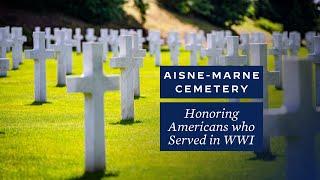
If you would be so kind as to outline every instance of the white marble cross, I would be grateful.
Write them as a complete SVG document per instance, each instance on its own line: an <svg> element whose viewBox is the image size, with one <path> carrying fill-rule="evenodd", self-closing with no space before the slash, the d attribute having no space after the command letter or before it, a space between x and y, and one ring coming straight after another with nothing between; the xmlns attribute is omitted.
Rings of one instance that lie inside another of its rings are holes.
<svg viewBox="0 0 320 180"><path fill-rule="evenodd" d="M287 55L287 49L283 49L282 36L280 33L273 33L272 37L273 47L269 50L269 54L275 55L274 56L275 66L275 70L280 72L280 79L276 85L275 86L276 89L282 89L282 73L283 69L282 67L283 59L283 55Z"/></svg>
<svg viewBox="0 0 320 180"><path fill-rule="evenodd" d="M51 43L53 39L54 41L53 35L51 33L51 28L50 27L46 27L45 30L45 32L46 46L47 49L52 49L51 45L53 45Z"/></svg>
<svg viewBox="0 0 320 180"><path fill-rule="evenodd" d="M162 40L161 38L160 31L154 31L153 36L151 38L153 39L151 40L154 47L152 48L154 48L155 60L155 66L161 66L161 46L164 42L163 38Z"/></svg>
<svg viewBox="0 0 320 180"><path fill-rule="evenodd" d="M253 32L255 33L251 33L249 39L250 41L248 42L253 43L265 43L266 41L266 39L264 33L260 32Z"/></svg>
<svg viewBox="0 0 320 180"><path fill-rule="evenodd" d="M320 36L314 36L313 41L314 41L313 44L314 50L311 51L314 53L310 54L309 55L309 59L313 61L315 64L316 82L315 86L316 88L316 106L319 106L320 108Z"/></svg>
<svg viewBox="0 0 320 180"><path fill-rule="evenodd" d="M111 28L110 32L110 36L109 43L111 47L112 52L112 56L115 57L117 57L119 53L119 31L117 30L112 30Z"/></svg>
<svg viewBox="0 0 320 180"><path fill-rule="evenodd" d="M143 43L145 42L145 38L143 37L143 33L142 29L137 29L137 32L139 40L139 48L143 48Z"/></svg>
<svg viewBox="0 0 320 180"><path fill-rule="evenodd" d="M208 56L208 66L215 66L219 65L219 59L222 54L222 49L217 48L216 39L216 35L213 33L209 33L211 34L207 34L207 48L203 49L202 50L202 54L206 56Z"/></svg>
<svg viewBox="0 0 320 180"><path fill-rule="evenodd" d="M73 59L72 57L73 47L77 46L76 45L76 41L72 39L72 29L68 28L65 28L63 29L64 33L64 41L65 47L64 45L65 50L65 54L66 68L66 74L68 75L72 74L72 63Z"/></svg>
<svg viewBox="0 0 320 180"><path fill-rule="evenodd" d="M133 42L132 43L132 47L134 62L135 60L138 64L138 66L133 68L134 74L134 97L140 97L140 67L142 67L143 63L143 59L146 55L146 50L139 47L139 37L137 33L132 33Z"/></svg>
<svg viewBox="0 0 320 180"><path fill-rule="evenodd" d="M53 46L55 53L56 51L58 64L57 67L57 86L65 86L66 84L66 62L66 49L67 49L69 45L65 43L65 38L64 31L62 30L57 30L55 35L56 41L56 42Z"/></svg>
<svg viewBox="0 0 320 180"><path fill-rule="evenodd" d="M286 147L286 179L317 179L319 176L317 166L316 167L317 158L315 142L315 135L320 132L320 124L319 117L320 113L317 111L314 103L313 92L314 92L313 85L314 76L313 71L313 62L306 60L300 60L294 56L292 59L285 59L283 63L284 67L283 72L284 102L283 106L278 109L272 109L264 110L264 136L285 136L287 144Z"/></svg>
<svg viewBox="0 0 320 180"><path fill-rule="evenodd" d="M0 28L1 33L0 46L0 58L6 58L6 55L8 48L9 50L12 45L12 41L9 37L7 33L7 28L5 27L1 27L3 28Z"/></svg>
<svg viewBox="0 0 320 180"><path fill-rule="evenodd" d="M99 43L100 41L103 45L103 58L102 56L104 63L107 59L107 55L109 51L108 44L109 38L108 29L104 28L103 28L101 29L100 30L100 36L98 40Z"/></svg>
<svg viewBox="0 0 320 180"><path fill-rule="evenodd" d="M152 57L153 56L155 51L154 50L155 48L154 47L153 38L154 34L154 30L150 30L149 29L147 38L149 47L148 46L149 53Z"/></svg>
<svg viewBox="0 0 320 180"><path fill-rule="evenodd" d="M289 33L289 46L288 44L289 48L290 54L292 56L298 56L298 52L301 46L301 36L299 32L295 31Z"/></svg>
<svg viewBox="0 0 320 180"><path fill-rule="evenodd" d="M105 171L106 164L105 151L105 141L104 104L104 95L105 91L119 90L119 76L105 76L103 70L102 54L103 50L103 46L101 43L87 42L83 43L83 47L84 65L83 63L84 71L81 76L67 76L67 92L80 92L84 93L85 101L85 168L86 172L94 172Z"/></svg>
<svg viewBox="0 0 320 180"><path fill-rule="evenodd" d="M46 97L46 63L45 63L48 58L53 58L54 56L54 52L53 50L49 50L45 48L45 33L43 32L34 32L33 35L33 46L34 46L32 50L25 50L25 55L27 59L33 59L34 61L34 86L35 102L46 102L47 98Z"/></svg>
<svg viewBox="0 0 320 180"><path fill-rule="evenodd" d="M26 37L22 35L22 27L12 27L11 32L12 30L12 61L13 61L12 65L12 69L18 69L19 67L19 65L22 61L23 47L23 43L27 41Z"/></svg>
<svg viewBox="0 0 320 180"><path fill-rule="evenodd" d="M190 38L189 39L189 34L190 33L186 32L184 34L184 45L191 43L189 42Z"/></svg>
<svg viewBox="0 0 320 180"><path fill-rule="evenodd" d="M5 39L9 42L12 42L10 30L10 26L5 26L4 28L3 26L5 34L4 35ZM12 46L8 46L6 49L6 52L9 52L11 47Z"/></svg>
<svg viewBox="0 0 320 180"><path fill-rule="evenodd" d="M11 47L11 42L7 40L5 34L6 32L5 28L0 28L0 77L5 77L7 76L7 72L9 69L9 61L6 57L7 48L10 47Z"/></svg>
<svg viewBox="0 0 320 180"><path fill-rule="evenodd" d="M129 35L129 31L126 29L120 29L120 36L123 35Z"/></svg>
<svg viewBox="0 0 320 180"><path fill-rule="evenodd" d="M224 31L217 31L215 32L216 38L216 42L217 48L222 50L223 51L225 47L226 41L224 34Z"/></svg>
<svg viewBox="0 0 320 180"><path fill-rule="evenodd" d="M97 37L95 36L95 32L94 28L87 28L85 38L87 42L92 42L96 41Z"/></svg>
<svg viewBox="0 0 320 180"><path fill-rule="evenodd" d="M263 66L263 103L264 109L268 109L269 107L269 99L268 86L277 84L277 83L280 79L280 72L278 71L268 71L267 54L268 53L267 48L267 44L263 43L251 43L249 47L249 61L251 66ZM263 149L257 153L269 154L271 153L270 144L270 137L266 136L265 136L263 140Z"/></svg>
<svg viewBox="0 0 320 180"><path fill-rule="evenodd" d="M220 56L220 60L219 62L221 66L241 66L248 65L248 56L243 55L239 55L239 36L228 36L227 38L226 36L227 48L227 54L224 56ZM230 102L240 102L240 99L230 99Z"/></svg>
<svg viewBox="0 0 320 180"><path fill-rule="evenodd" d="M281 48L287 51L289 50L289 40L288 33L289 32L285 31L283 32L282 33L282 47L284 48ZM288 54L287 52L286 54Z"/></svg>
<svg viewBox="0 0 320 180"><path fill-rule="evenodd" d="M40 32L41 31L41 27L37 26L34 28L35 33L36 32Z"/></svg>
<svg viewBox="0 0 320 180"><path fill-rule="evenodd" d="M179 64L179 59L178 61L179 55L179 51L180 53L179 49L181 42L180 44L179 33L177 32L172 31L168 33L167 43L169 47L170 53L170 59L173 66L178 66Z"/></svg>
<svg viewBox="0 0 320 180"><path fill-rule="evenodd" d="M120 45L120 49L119 56L117 57L112 57L110 63L110 67L115 68L120 68L121 72L120 81L121 103L121 120L134 120L134 75L135 69L139 68L141 62L138 62L142 59L140 58L134 58L132 44L133 40L132 36L120 36L119 41Z"/></svg>
<svg viewBox="0 0 320 180"><path fill-rule="evenodd" d="M248 56L240 55L239 54L239 37L237 36L228 36L227 38L226 36L227 46L227 53L225 56L221 56L220 59L220 65L225 66L237 66L248 65Z"/></svg>
<svg viewBox="0 0 320 180"><path fill-rule="evenodd" d="M241 44L239 45L239 49L242 50L242 54L247 55L248 55L249 49L249 34L247 33L242 33L241 35L240 33L240 38Z"/></svg>
<svg viewBox="0 0 320 180"><path fill-rule="evenodd" d="M312 43L314 43L313 39L315 35L316 37L316 32L314 31L310 31L305 34L306 44L309 54L312 54L314 49L314 44Z"/></svg>
<svg viewBox="0 0 320 180"><path fill-rule="evenodd" d="M206 39L205 34L203 30L199 30L197 34L196 32L196 41L199 45L200 44L201 47L200 47L199 51L201 59L202 59L206 56L202 53L201 54L201 49L203 49L203 47L206 43Z"/></svg>
<svg viewBox="0 0 320 180"><path fill-rule="evenodd" d="M201 50L201 44L197 43L196 38L196 34L194 33L190 33L190 38L189 45L188 43L185 47L186 50L190 51L190 65L192 66L196 66L198 65L197 58L197 52Z"/></svg>
<svg viewBox="0 0 320 180"><path fill-rule="evenodd" d="M83 39L83 35L81 34L81 30L80 28L76 28L75 31L75 33L73 37L76 42L76 50L79 55L81 52L81 42Z"/></svg>

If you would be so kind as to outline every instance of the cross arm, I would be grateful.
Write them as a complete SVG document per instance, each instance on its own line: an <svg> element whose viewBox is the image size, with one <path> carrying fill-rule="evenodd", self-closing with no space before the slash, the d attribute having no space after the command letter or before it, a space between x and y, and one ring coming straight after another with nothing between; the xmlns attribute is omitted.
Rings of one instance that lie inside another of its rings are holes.
<svg viewBox="0 0 320 180"><path fill-rule="evenodd" d="M304 113L298 112L289 112L287 108L284 106L280 107L282 108L276 109L265 109L264 112L264 118L263 122L264 130L264 134L270 136L295 136L311 134L318 133L320 132L320 121L315 117L319 116L319 113L309 111Z"/></svg>
<svg viewBox="0 0 320 180"><path fill-rule="evenodd" d="M91 87L90 83L92 82L91 78L87 77L79 76L68 76L66 79L67 91L70 92L76 92L91 93Z"/></svg>
<svg viewBox="0 0 320 180"><path fill-rule="evenodd" d="M113 57L115 58L111 58L110 63L110 67L115 68L124 68L128 66L128 62L127 62L126 58L122 57Z"/></svg>
<svg viewBox="0 0 320 180"><path fill-rule="evenodd" d="M221 65L226 66L233 66L244 65L248 64L247 56L220 56L221 60L220 61Z"/></svg>
<svg viewBox="0 0 320 180"><path fill-rule="evenodd" d="M105 77L104 82L102 84L104 85L104 89L110 91L120 90L119 89L120 85L119 76L115 75L112 75Z"/></svg>
<svg viewBox="0 0 320 180"><path fill-rule="evenodd" d="M31 49L29 50L25 50L25 58L30 59L34 58L36 56L37 52L35 50Z"/></svg>

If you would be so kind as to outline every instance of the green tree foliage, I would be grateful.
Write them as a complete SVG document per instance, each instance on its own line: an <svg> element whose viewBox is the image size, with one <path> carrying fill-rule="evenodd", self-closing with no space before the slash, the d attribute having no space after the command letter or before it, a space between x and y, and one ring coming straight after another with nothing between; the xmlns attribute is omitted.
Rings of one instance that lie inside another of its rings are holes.
<svg viewBox="0 0 320 180"><path fill-rule="evenodd" d="M318 17L319 19L319 12L316 5L313 0L259 0L255 2L256 12L256 17L264 17L283 24L285 30L291 31L293 30L297 30L303 33L310 30L315 29L317 22Z"/></svg>
<svg viewBox="0 0 320 180"><path fill-rule="evenodd" d="M43 12L50 11L54 11L63 12L72 16L74 16L84 20L88 22L95 23L101 23L106 21L122 19L124 12L121 6L127 1L123 0L56 0L52 1L36 0L6 0L5 3L10 6L25 9Z"/></svg>
<svg viewBox="0 0 320 180"><path fill-rule="evenodd" d="M189 14L199 16L215 24L223 27L227 26L231 26L233 24L237 24L241 22L247 13L248 8L251 3L251 0L158 0L162 5L170 9L182 14Z"/></svg>
<svg viewBox="0 0 320 180"><path fill-rule="evenodd" d="M134 3L135 5L139 10L142 22L142 24L144 24L146 20L145 16L146 14L146 12L149 6L148 3L147 3L142 0L134 0Z"/></svg>

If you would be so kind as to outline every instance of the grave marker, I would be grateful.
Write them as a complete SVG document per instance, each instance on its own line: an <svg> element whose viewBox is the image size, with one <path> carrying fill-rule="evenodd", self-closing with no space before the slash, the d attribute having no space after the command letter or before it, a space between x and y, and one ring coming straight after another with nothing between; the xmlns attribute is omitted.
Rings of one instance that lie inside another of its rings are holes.
<svg viewBox="0 0 320 180"><path fill-rule="evenodd" d="M264 134L271 136L285 136L287 144L286 149L286 179L317 179L317 173L316 162L317 158L316 154L315 139L316 134L320 132L319 112L315 110L315 105L313 101L313 91L312 85L314 76L313 73L312 62L307 60L299 60L294 57L291 59L285 59L284 62L283 75L284 97L284 103L282 107L278 109L272 109L264 110Z"/></svg>
<svg viewBox="0 0 320 180"><path fill-rule="evenodd" d="M253 32L255 33L251 33L249 37L250 43L265 43L266 41L266 39L264 33L260 32Z"/></svg>
<svg viewBox="0 0 320 180"><path fill-rule="evenodd" d="M77 46L76 45L76 40L75 42L72 38L72 29L66 28L64 29L63 29L65 36L64 35L65 53L66 69L66 74L68 75L72 74L72 57L73 47Z"/></svg>
<svg viewBox="0 0 320 180"><path fill-rule="evenodd" d="M37 26L34 28L35 33L36 32L40 32L41 31L41 27Z"/></svg>
<svg viewBox="0 0 320 180"><path fill-rule="evenodd" d="M121 72L120 80L121 102L121 120L134 120L134 69L139 68L140 63L138 60L140 59L135 59L133 56L132 39L133 41L132 36L120 36L119 40L120 45L120 49L119 56L117 57L112 57L110 63L110 67L115 68L120 68Z"/></svg>
<svg viewBox="0 0 320 180"><path fill-rule="evenodd" d="M87 42L92 42L96 41L97 37L95 35L95 30L92 28L87 28L85 38Z"/></svg>
<svg viewBox="0 0 320 180"><path fill-rule="evenodd" d="M301 37L299 32L294 31L289 33L289 45L288 43L289 51L291 56L298 56L298 52L300 48L301 44Z"/></svg>
<svg viewBox="0 0 320 180"><path fill-rule="evenodd" d="M108 42L109 38L108 29L100 29L100 36L98 40L100 42L103 44L103 57L102 57L104 62L106 61L108 52L109 52L108 46Z"/></svg>
<svg viewBox="0 0 320 180"><path fill-rule="evenodd" d="M34 32L33 35L33 44L34 48L31 50L26 50L25 53L26 58L35 60L34 61L34 83L35 87L34 88L35 98L35 102L46 102L47 98L46 97L46 63L45 63L48 58L53 58L54 56L54 51L52 50L46 50L45 46L45 33L43 32Z"/></svg>
<svg viewBox="0 0 320 180"><path fill-rule="evenodd" d="M161 46L164 42L164 41L162 38L161 40L160 31L154 31L152 38L151 36L151 41L153 45L155 58L155 66L161 66Z"/></svg>
<svg viewBox="0 0 320 180"><path fill-rule="evenodd" d="M267 50L267 44L263 43L264 44L253 43L251 45L250 43L249 57L250 65L255 66L263 66L263 103L264 109L268 109L269 107L269 97L268 86L277 84L277 83L280 79L280 72L278 71L268 71ZM265 134L263 141L263 149L260 151L255 152L259 155L269 155L271 154L270 141L270 137L266 135Z"/></svg>
<svg viewBox="0 0 320 180"><path fill-rule="evenodd" d="M179 34L178 32L169 32L167 42L168 45L170 50L170 59L173 66L178 66L179 64L179 59L178 61L179 53L180 53L179 50L180 45Z"/></svg>
<svg viewBox="0 0 320 180"><path fill-rule="evenodd" d="M133 70L134 72L134 97L140 97L140 67L144 66L143 65L143 58L144 58L146 54L146 50L141 48L138 46L139 42L139 38L136 32L132 34L133 41L132 46L133 54L133 58L138 64L136 68L135 66Z"/></svg>
<svg viewBox="0 0 320 180"><path fill-rule="evenodd" d="M239 55L239 37L237 36L229 36L226 38L227 44L227 53L225 56L221 56L220 59L220 65L225 66L239 66L248 65L248 57L243 55Z"/></svg>
<svg viewBox="0 0 320 180"><path fill-rule="evenodd" d="M22 28L20 27L14 27L10 30L12 31L12 61L13 61L12 65L12 69L18 69L19 67L19 65L22 61L23 47L23 43L27 41L26 37L22 35Z"/></svg>
<svg viewBox="0 0 320 180"><path fill-rule="evenodd" d="M206 56L208 56L208 66L215 66L219 65L219 59L222 54L222 49L217 48L216 41L216 35L212 33L211 34L207 34L207 48L202 50L203 51L202 53Z"/></svg>
<svg viewBox="0 0 320 180"><path fill-rule="evenodd" d="M273 45L272 49L269 50L269 54L275 55L274 56L275 66L275 70L280 72L280 79L276 85L275 86L276 89L282 89L282 73L283 69L282 67L283 59L283 55L287 55L287 49L283 49L282 36L280 33L273 33L272 38Z"/></svg>
<svg viewBox="0 0 320 180"><path fill-rule="evenodd" d="M111 28L110 33L110 41L109 41L111 48L112 52L112 56L115 57L117 57L119 53L119 39L118 32L119 34L118 30L112 30Z"/></svg>
<svg viewBox="0 0 320 180"><path fill-rule="evenodd" d="M103 50L103 45L99 43L88 42L83 44L84 65L83 63L84 71L81 76L67 76L67 88L68 92L80 92L84 93L85 101L85 172L94 172L105 171L106 164L105 151L105 133L104 112L104 95L105 91L119 90L119 76L105 76L103 72L102 54Z"/></svg>
<svg viewBox="0 0 320 180"><path fill-rule="evenodd" d="M228 36L227 38L226 36L227 48L227 54L224 56L220 56L220 65L225 66L239 66L248 65L248 56L240 55L239 54L239 37L237 36ZM230 99L230 102L240 102L240 99Z"/></svg>
<svg viewBox="0 0 320 180"><path fill-rule="evenodd" d="M143 48L143 43L146 41L144 37L143 38L143 33L142 29L137 29L137 32L139 40L139 48Z"/></svg>
<svg viewBox="0 0 320 180"><path fill-rule="evenodd" d="M81 42L83 39L83 37L81 33L81 29L80 28L76 28L75 31L75 35L73 37L76 42L76 50L79 55L81 52Z"/></svg>
<svg viewBox="0 0 320 180"><path fill-rule="evenodd" d="M51 41L54 40L54 38L52 34L51 33L51 28L50 27L46 27L45 30L45 35L46 43L46 47L47 49L51 49L51 47L52 49L51 44L52 46Z"/></svg>
<svg viewBox="0 0 320 180"><path fill-rule="evenodd" d="M315 64L315 71L316 75L315 79L316 79L315 85L316 89L316 106L319 106L320 108L320 36L316 36L312 39L314 39L313 45L314 49L312 54L309 54L309 59L313 61Z"/></svg>
<svg viewBox="0 0 320 180"><path fill-rule="evenodd" d="M11 46L11 42L6 39L5 36L6 31L5 28L0 28L0 77L5 77L7 76L7 72L9 69L9 61L6 57L7 48Z"/></svg>
<svg viewBox="0 0 320 180"><path fill-rule="evenodd" d="M10 30L10 26L6 26L2 28L4 28L4 39L7 39L5 40L11 43L13 43L12 42ZM6 51L7 52L9 52L11 47L12 47L12 44L9 46L7 46Z"/></svg>
<svg viewBox="0 0 320 180"><path fill-rule="evenodd" d="M192 66L196 66L198 65L197 58L197 53L200 49L201 51L201 44L197 43L196 38L196 34L194 33L190 33L190 38L189 45L188 43L185 47L186 50L190 51L190 65Z"/></svg>
<svg viewBox="0 0 320 180"><path fill-rule="evenodd" d="M55 52L56 52L58 64L57 67L57 86L65 86L66 84L66 50L68 45L66 44L64 40L65 38L64 31L62 30L57 30L56 33L56 42L53 46Z"/></svg>
<svg viewBox="0 0 320 180"><path fill-rule="evenodd" d="M248 55L249 51L249 34L247 33L242 33L241 35L240 33L240 38L241 44L239 45L239 49L242 50L242 54L244 55Z"/></svg>
<svg viewBox="0 0 320 180"><path fill-rule="evenodd" d="M313 39L315 35L316 37L316 32L314 31L310 31L306 33L305 36L306 44L309 54L312 54L314 49L314 44L312 43L314 43Z"/></svg>

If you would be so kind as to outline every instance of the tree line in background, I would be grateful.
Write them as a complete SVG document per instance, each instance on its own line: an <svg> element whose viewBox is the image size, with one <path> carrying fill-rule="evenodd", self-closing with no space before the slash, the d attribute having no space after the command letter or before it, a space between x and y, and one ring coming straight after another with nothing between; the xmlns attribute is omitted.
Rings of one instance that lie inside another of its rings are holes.
<svg viewBox="0 0 320 180"><path fill-rule="evenodd" d="M181 14L201 17L212 23L221 27L229 27L234 24L239 24L247 16L256 19L262 18L260 22L263 28L269 31L278 30L277 24L267 23L266 19L282 24L284 29L290 31L297 30L303 33L310 30L316 29L318 24L320 24L319 19L319 4L315 3L314 0L158 0L163 6L168 8Z"/></svg>
<svg viewBox="0 0 320 180"><path fill-rule="evenodd" d="M282 24L285 30L297 30L303 33L309 30L319 30L317 26L320 22L319 15L319 4L314 3L314 0L157 0L161 5L168 9L184 15L195 16L204 19L213 24L224 28L228 28L232 25L241 23L246 16L259 20L262 19L260 22L262 28L270 31L277 30L276 25L269 25L267 19ZM125 14L122 7L126 0L56 0L52 1L36 0L6 0L5 2L7 5L19 8L45 12L49 10L56 11L61 11L69 15L77 17L90 23L99 24L113 20L121 20ZM134 0L134 4L138 8L143 24L145 21L145 16L148 8L148 4L146 0Z"/></svg>

